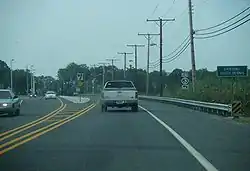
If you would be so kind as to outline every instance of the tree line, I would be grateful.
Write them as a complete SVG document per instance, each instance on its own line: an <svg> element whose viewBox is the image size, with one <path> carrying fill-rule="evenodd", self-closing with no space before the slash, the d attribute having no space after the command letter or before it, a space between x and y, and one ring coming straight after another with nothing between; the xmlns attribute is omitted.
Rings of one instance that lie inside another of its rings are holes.
<svg viewBox="0 0 250 171"><path fill-rule="evenodd" d="M245 106L249 105L250 97L250 76L240 78L236 78L236 80L232 80L232 78L218 78L216 75L216 71L210 71L206 69L200 69L196 71L196 91L192 93L191 82L191 71L184 71L180 69L174 69L171 73L163 72L164 96L212 102L225 103L230 103L234 100L242 100ZM80 87L80 93L97 93L101 91L103 82L103 66L95 66L91 67L84 64L77 64L73 62L68 64L65 68L60 68L57 73L57 79L50 76L35 76L36 84L36 90L41 94L48 90L55 90L58 94L69 95L73 95L76 91L76 87ZM134 82L136 87L140 94L145 94L146 90L146 80L147 74L146 70L140 69L136 70L133 68L126 69L126 80L130 80ZM18 69L13 71L13 87L15 91L20 94L26 94L27 85L30 81L31 75L29 70L24 70ZM159 71L154 71L149 73L149 95L159 95L160 89L160 82L159 84L160 77ZM10 69L4 61L0 61L0 88L7 88L10 84ZM112 71L115 80L124 80L123 70L116 67L108 66L104 66L104 74L105 82L111 80L112 80ZM182 89L181 84L181 75L183 72L187 72L190 81L188 89ZM77 80L77 73L84 73L84 78L80 86Z"/></svg>
<svg viewBox="0 0 250 171"><path fill-rule="evenodd" d="M13 70L13 91L17 94L21 95L25 95L29 93L31 93L31 81L32 75L30 70L26 69L15 69L17 70ZM56 79L50 76L35 76L35 81L36 93L38 94L42 94L48 89L54 90L55 91L58 89ZM0 89L6 89L10 88L10 81L11 77L10 74L11 70L10 68L4 61L0 60Z"/></svg>

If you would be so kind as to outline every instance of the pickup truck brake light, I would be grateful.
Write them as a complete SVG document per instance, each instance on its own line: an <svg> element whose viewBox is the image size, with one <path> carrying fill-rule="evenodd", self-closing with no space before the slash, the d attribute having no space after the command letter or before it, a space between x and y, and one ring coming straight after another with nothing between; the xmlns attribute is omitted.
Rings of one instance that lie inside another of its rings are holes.
<svg viewBox="0 0 250 171"><path fill-rule="evenodd" d="M138 98L138 92L135 92L135 98Z"/></svg>

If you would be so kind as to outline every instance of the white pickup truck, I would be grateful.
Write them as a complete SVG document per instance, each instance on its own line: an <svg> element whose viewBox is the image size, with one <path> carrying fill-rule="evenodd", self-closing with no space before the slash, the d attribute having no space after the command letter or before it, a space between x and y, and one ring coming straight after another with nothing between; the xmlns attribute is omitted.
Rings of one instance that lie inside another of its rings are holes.
<svg viewBox="0 0 250 171"><path fill-rule="evenodd" d="M116 107L120 108L125 107L131 107L131 108L133 112L137 112L138 110L138 93L132 81L120 80L117 80L113 81L109 81L105 84L102 92L100 101L101 103L102 111L107 111L107 107Z"/></svg>

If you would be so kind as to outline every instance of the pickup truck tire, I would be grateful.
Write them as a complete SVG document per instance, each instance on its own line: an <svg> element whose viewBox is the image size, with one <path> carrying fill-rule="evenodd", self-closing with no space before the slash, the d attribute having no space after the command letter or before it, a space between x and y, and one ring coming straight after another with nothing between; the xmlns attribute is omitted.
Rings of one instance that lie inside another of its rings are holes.
<svg viewBox="0 0 250 171"><path fill-rule="evenodd" d="M8 116L13 117L11 116L15 116L15 112L10 112L9 111Z"/></svg>
<svg viewBox="0 0 250 171"><path fill-rule="evenodd" d="M10 112L9 111L8 116L16 116L20 115L20 109L18 109L12 112Z"/></svg>
<svg viewBox="0 0 250 171"><path fill-rule="evenodd" d="M107 106L103 105L102 104L101 111L103 112L107 112Z"/></svg>
<svg viewBox="0 0 250 171"><path fill-rule="evenodd" d="M18 109L15 111L15 115L18 116L20 115L20 109Z"/></svg>
<svg viewBox="0 0 250 171"><path fill-rule="evenodd" d="M138 112L138 105L133 106L131 108L133 113L134 112Z"/></svg>

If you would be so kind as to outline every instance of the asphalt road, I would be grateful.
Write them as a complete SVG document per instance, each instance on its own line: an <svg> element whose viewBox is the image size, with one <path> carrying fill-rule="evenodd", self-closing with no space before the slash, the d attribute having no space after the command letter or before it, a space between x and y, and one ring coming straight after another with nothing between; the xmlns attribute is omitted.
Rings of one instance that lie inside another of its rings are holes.
<svg viewBox="0 0 250 171"><path fill-rule="evenodd" d="M188 146L184 147L173 135L172 133L157 121L149 114L141 109L136 113L129 112L125 110L115 110L105 113L100 113L100 106L96 107L87 113L72 121L27 143L0 156L0 170L4 170L13 171L18 170L35 171L39 170L46 171L66 171L70 170L109 171L130 171L134 170L138 171L167 170L205 170L203 165L208 162L215 168L219 170L240 170L242 171L250 169L250 126L236 123L224 118L170 105L153 102L141 101L140 104L179 134L188 143L204 157L200 162L187 150Z"/></svg>
<svg viewBox="0 0 250 171"><path fill-rule="evenodd" d="M10 117L6 115L0 115L0 133L7 130L11 129L24 124L31 121L35 120L56 109L59 108L60 104L60 101L58 100L54 100L52 99L47 101L43 99L40 98L42 97L33 98L29 98L24 96L20 98L24 100L23 101L21 107L21 112L19 116L16 116Z"/></svg>

